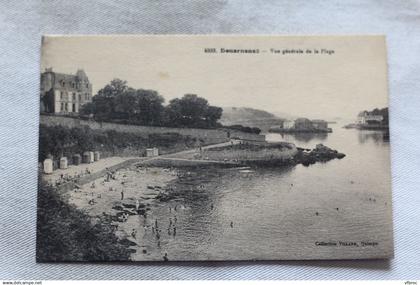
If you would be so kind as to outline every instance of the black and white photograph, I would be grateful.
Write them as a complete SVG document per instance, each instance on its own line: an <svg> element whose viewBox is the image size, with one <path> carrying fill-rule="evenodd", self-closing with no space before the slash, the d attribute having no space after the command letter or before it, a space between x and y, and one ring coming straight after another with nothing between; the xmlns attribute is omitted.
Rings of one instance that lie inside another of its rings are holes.
<svg viewBox="0 0 420 285"><path fill-rule="evenodd" d="M392 223L389 120L386 48L384 36L226 36L136 35L71 36L49 35L42 38L40 77L40 120L39 133L36 262L177 261L383 259L392 258L394 253Z"/></svg>

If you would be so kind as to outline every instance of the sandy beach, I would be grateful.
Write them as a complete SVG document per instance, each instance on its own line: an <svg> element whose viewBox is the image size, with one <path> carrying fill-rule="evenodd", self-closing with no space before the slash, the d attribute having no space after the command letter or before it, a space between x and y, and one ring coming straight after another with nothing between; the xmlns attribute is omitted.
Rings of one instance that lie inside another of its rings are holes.
<svg viewBox="0 0 420 285"><path fill-rule="evenodd" d="M151 232L155 222L153 215L152 207L156 201L155 198L161 193L165 192L165 187L168 183L176 178L176 171L164 168L157 168L137 167L133 165L132 166L118 170L114 173L113 178L107 179L107 175L101 177L89 183L84 185L79 189L73 189L69 194L69 203L74 204L77 208L85 210L92 218L108 216L112 217L112 223L117 229L116 235L122 239L127 239L138 244L136 245L132 244L137 251L140 246L146 252L145 255L150 255L150 260L157 257L151 253L157 244L148 244L148 239L142 238L149 232ZM138 211L136 211L136 202L138 207ZM136 234L132 234L134 228Z"/></svg>

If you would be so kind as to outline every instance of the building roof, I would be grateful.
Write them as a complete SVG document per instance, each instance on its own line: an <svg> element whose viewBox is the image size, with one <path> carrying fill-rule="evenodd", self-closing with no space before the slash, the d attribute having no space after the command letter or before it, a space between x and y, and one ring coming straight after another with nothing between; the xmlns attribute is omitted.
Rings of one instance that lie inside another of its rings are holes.
<svg viewBox="0 0 420 285"><path fill-rule="evenodd" d="M83 69L78 69L76 73L76 75L80 80L84 81L88 81L88 78L86 74Z"/></svg>
<svg viewBox="0 0 420 285"><path fill-rule="evenodd" d="M46 68L45 72L43 74L51 73L54 74L54 80L53 85L55 89L72 90L77 90L78 88L77 83L82 82L90 83L87 76L83 69L78 69L75 75L71 74L58 73L53 71L52 68ZM64 87L63 85L64 82Z"/></svg>
<svg viewBox="0 0 420 285"><path fill-rule="evenodd" d="M297 122L306 122L311 121L309 119L305 118L298 118L294 121Z"/></svg>

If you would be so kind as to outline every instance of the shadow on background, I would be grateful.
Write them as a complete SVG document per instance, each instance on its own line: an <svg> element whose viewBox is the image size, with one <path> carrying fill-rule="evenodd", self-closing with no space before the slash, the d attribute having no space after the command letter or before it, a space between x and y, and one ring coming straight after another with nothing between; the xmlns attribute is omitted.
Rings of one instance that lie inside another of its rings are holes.
<svg viewBox="0 0 420 285"><path fill-rule="evenodd" d="M300 260L292 261L294 260L274 261L166 261L135 261L113 262L46 262L46 264L86 264L109 266L123 265L124 266L157 266L168 267L215 268L213 267L236 268L254 266L285 266L308 267L331 268L370 269L371 270L386 271L390 269L390 259L356 259L354 260Z"/></svg>

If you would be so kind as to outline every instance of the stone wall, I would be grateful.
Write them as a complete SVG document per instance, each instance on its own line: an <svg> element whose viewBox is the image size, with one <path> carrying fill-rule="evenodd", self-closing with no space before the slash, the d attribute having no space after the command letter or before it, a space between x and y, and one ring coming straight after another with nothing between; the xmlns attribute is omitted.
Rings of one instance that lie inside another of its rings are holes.
<svg viewBox="0 0 420 285"><path fill-rule="evenodd" d="M190 136L196 138L203 139L206 144L211 144L223 142L230 140L228 136L245 140L261 141L265 140L265 136L242 132L234 130L229 131L221 129L205 129L183 128L170 128L164 127L142 126L121 124L105 122L98 122L91 120L85 120L77 118L49 115L40 115L40 123L49 126L53 126L58 125L65 126L70 128L87 126L95 130L112 130L120 132L124 132L148 135L150 134L163 133L178 133L185 136Z"/></svg>

